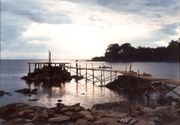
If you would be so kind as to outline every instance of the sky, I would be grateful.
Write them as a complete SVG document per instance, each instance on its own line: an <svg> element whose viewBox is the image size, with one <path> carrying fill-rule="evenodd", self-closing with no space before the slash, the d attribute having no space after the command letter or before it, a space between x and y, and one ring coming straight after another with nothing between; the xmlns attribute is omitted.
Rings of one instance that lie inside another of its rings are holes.
<svg viewBox="0 0 180 125"><path fill-rule="evenodd" d="M136 47L141 46L155 47L160 46L167 46L171 40L177 40L180 36L180 0L1 0L1 32L0 36L1 44L1 59L44 59L48 58L48 50L51 50L53 59L90 59L95 56L103 56L108 45L114 43L122 44L127 42Z"/></svg>

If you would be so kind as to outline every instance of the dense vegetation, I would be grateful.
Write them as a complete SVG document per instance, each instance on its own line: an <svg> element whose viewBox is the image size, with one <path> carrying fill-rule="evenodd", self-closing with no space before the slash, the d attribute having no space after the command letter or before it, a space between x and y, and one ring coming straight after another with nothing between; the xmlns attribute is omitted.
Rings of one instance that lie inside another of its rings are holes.
<svg viewBox="0 0 180 125"><path fill-rule="evenodd" d="M179 40L172 40L167 47L159 47L155 48L145 47L140 47L136 48L132 47L130 43L125 43L121 45L117 44L118 43L112 44L110 44L106 50L105 55L100 57L95 57L91 60L98 61L180 61L180 37Z"/></svg>

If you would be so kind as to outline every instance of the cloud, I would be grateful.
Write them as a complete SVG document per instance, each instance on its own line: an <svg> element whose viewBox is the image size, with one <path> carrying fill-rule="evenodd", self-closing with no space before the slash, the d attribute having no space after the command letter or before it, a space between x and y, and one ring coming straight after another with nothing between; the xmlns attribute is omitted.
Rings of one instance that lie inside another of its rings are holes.
<svg viewBox="0 0 180 125"><path fill-rule="evenodd" d="M5 12L13 13L14 14L30 20L33 21L41 23L70 23L70 19L62 12L53 11L52 9L48 8L48 6L42 5L45 3L43 3L39 0L33 0L29 1L23 0L16 1L18 0L2 0L1 4L2 8L2 13ZM44 0L46 1L48 0Z"/></svg>
<svg viewBox="0 0 180 125"><path fill-rule="evenodd" d="M172 39L177 39L180 35L179 27L180 23L179 19L180 15L180 4L179 0L110 0L38 0L1 0L1 49L4 58L17 58L34 57L26 53L32 52L37 55L39 52L41 58L46 58L45 54L49 48L57 55L63 58L67 57L78 58L90 58L97 55L103 54L108 44L115 42L123 43L124 42L129 42L133 45L151 46L164 45ZM97 48L95 52L95 48Z"/></svg>
<svg viewBox="0 0 180 125"><path fill-rule="evenodd" d="M167 24L162 26L161 32L168 35L180 35L178 31L176 30L180 28L180 21L179 23L175 23Z"/></svg>

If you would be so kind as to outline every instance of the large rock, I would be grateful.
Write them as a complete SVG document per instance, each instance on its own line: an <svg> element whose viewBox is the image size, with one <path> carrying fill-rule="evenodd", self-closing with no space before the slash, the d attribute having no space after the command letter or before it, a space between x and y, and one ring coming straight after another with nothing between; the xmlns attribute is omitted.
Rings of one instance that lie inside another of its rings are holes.
<svg viewBox="0 0 180 125"><path fill-rule="evenodd" d="M46 121L49 115L48 116L48 112L47 109L39 109L41 108L37 109L37 111L35 113L34 118L33 116L32 121Z"/></svg>
<svg viewBox="0 0 180 125"><path fill-rule="evenodd" d="M74 125L87 125L88 121L84 119L78 119L75 123Z"/></svg>
<svg viewBox="0 0 180 125"><path fill-rule="evenodd" d="M0 90L0 97L6 94L9 95L11 94L8 92L6 92L2 90Z"/></svg>
<svg viewBox="0 0 180 125"><path fill-rule="evenodd" d="M100 122L96 122L96 124L95 125L125 125L121 123L118 123L116 119L108 118L102 118L98 120ZM91 124L93 125L95 124Z"/></svg>
<svg viewBox="0 0 180 125"><path fill-rule="evenodd" d="M21 89L14 91L16 92L24 94L37 94L37 89L32 89L32 90L28 88L23 88L25 89Z"/></svg>
<svg viewBox="0 0 180 125"><path fill-rule="evenodd" d="M61 67L56 67L49 65L47 66L43 66L43 67L39 69L35 69L34 72L30 73L28 73L28 75L21 78L21 79L31 82L38 82L38 83L42 82L46 84L46 82L49 86L49 84L51 85L53 84L51 83L56 83L52 85L54 85L57 83L63 83L67 81L70 81L72 79L70 73L68 71Z"/></svg>
<svg viewBox="0 0 180 125"><path fill-rule="evenodd" d="M36 111L33 118L32 117L32 121L39 121L40 119L40 115L39 111Z"/></svg>
<svg viewBox="0 0 180 125"><path fill-rule="evenodd" d="M26 125L36 125L33 123L25 123L27 124L23 124Z"/></svg>
<svg viewBox="0 0 180 125"><path fill-rule="evenodd" d="M82 111L78 112L84 116L86 120L91 121L95 120L94 119L94 115L93 117L92 114L87 110Z"/></svg>
<svg viewBox="0 0 180 125"><path fill-rule="evenodd" d="M69 109L69 107L63 107L60 109L60 113L61 111L63 113L68 111Z"/></svg>
<svg viewBox="0 0 180 125"><path fill-rule="evenodd" d="M50 117L48 121L52 123L59 123L67 121L71 120L70 119L70 117L61 115L61 116L51 118Z"/></svg>
<svg viewBox="0 0 180 125"><path fill-rule="evenodd" d="M16 123L24 122L24 119L21 118L17 118L12 120L15 124Z"/></svg>
<svg viewBox="0 0 180 125"><path fill-rule="evenodd" d="M106 122L99 120L97 121L96 121L92 124L95 125L106 125Z"/></svg>
<svg viewBox="0 0 180 125"><path fill-rule="evenodd" d="M78 120L79 119L83 119L84 117L85 116L77 112L75 112L74 115L70 116L70 120L73 121L73 122Z"/></svg>
<svg viewBox="0 0 180 125"><path fill-rule="evenodd" d="M25 115L29 115L27 114L35 112L31 109L27 109L27 110L20 111L18 114L19 117L21 117Z"/></svg>
<svg viewBox="0 0 180 125"><path fill-rule="evenodd" d="M1 107L0 110L0 118L5 119L10 119L11 114L14 112L16 112L15 107L14 107L11 105L6 105L8 106Z"/></svg>
<svg viewBox="0 0 180 125"><path fill-rule="evenodd" d="M74 114L73 112L69 111L65 112L64 111L64 115L71 116Z"/></svg>

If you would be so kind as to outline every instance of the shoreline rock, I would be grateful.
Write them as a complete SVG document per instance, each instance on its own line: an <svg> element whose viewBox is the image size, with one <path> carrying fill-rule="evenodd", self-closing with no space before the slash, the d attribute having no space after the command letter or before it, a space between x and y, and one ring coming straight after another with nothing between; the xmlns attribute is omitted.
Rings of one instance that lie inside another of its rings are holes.
<svg viewBox="0 0 180 125"><path fill-rule="evenodd" d="M16 92L24 94L37 94L37 91L39 90L35 89L23 88L25 89L21 89L14 91Z"/></svg>
<svg viewBox="0 0 180 125"><path fill-rule="evenodd" d="M171 106L164 106L153 108L148 107L144 107L140 109L134 108L132 112L130 114L128 111L128 107L124 105L126 104L124 103L107 103L94 105L91 109L86 109L84 108L78 103L74 105L64 105L63 103L59 102L58 102L56 107L52 108L41 107L39 106L31 106L27 104L23 103L15 103L0 107L0 115L1 123L5 125L15 125L23 124L30 125L40 124L43 125L49 124L78 125L85 125L83 124L92 125L127 125L131 124L136 125L153 124L157 125L159 124L168 125L172 123L173 125L177 125L180 121L179 116L180 118L179 109L179 102L175 107L171 108L169 107Z"/></svg>
<svg viewBox="0 0 180 125"><path fill-rule="evenodd" d="M6 95L12 95L8 92L6 92L2 90L0 90L0 97Z"/></svg>
<svg viewBox="0 0 180 125"><path fill-rule="evenodd" d="M131 77L123 75L122 76L118 76L118 79L116 79L113 81L107 84L106 87L112 90L113 90L120 92L131 93L135 94L133 93L137 94L135 93L139 94L139 93L141 94L148 90L152 90L151 89L147 83L151 82L148 80L146 80L144 79ZM158 85L162 83L157 83Z"/></svg>

